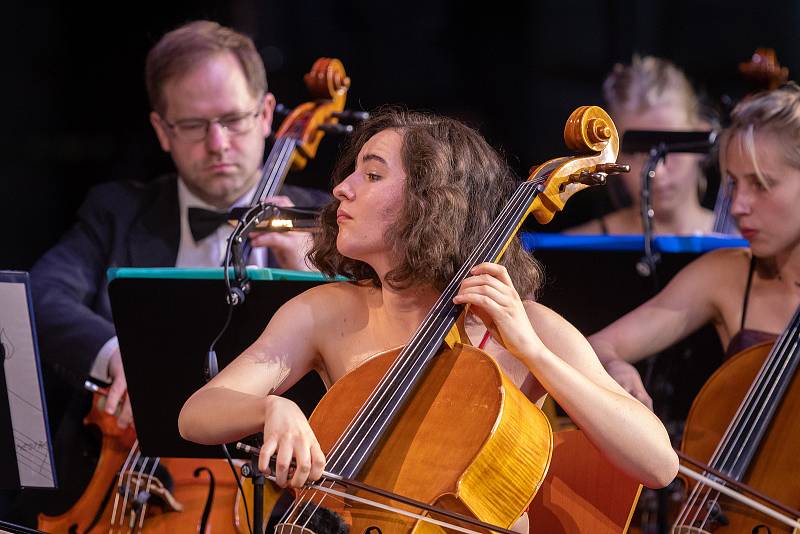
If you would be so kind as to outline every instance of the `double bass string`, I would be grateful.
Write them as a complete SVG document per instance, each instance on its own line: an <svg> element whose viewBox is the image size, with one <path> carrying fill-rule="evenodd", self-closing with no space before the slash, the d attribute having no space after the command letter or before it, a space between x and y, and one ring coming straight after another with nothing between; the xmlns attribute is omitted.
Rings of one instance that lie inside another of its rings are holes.
<svg viewBox="0 0 800 534"><path fill-rule="evenodd" d="M373 436L373 442L368 448L361 448L361 444L369 437L369 431L374 429L375 410L380 409L379 417L388 409L396 409L423 369L422 361L430 355L431 349L437 349L442 337L452 325L451 314L457 307L451 302L455 292L472 267L478 263L478 259L491 260L498 248L506 243L514 232L536 195L536 188L545 178L523 182L504 207L481 241L450 283L418 329L411 341L394 363L345 431L333 447L334 468L345 469L360 449L363 453L352 469L357 469L384 428ZM366 428L367 434L355 445L349 436L353 433L363 432L366 424L374 428ZM350 439L347 445L351 450L349 457L342 454L341 445L345 439ZM396 397L400 392L400 399L391 404L384 399L388 393ZM438 336L429 336L429 330L441 330ZM420 350L420 344L424 339L432 339ZM311 513L315 513L324 499L324 495ZM308 500L298 516L302 515L310 504ZM282 520L295 510L289 509ZM395 385L403 371L404 375L399 380L399 387ZM383 427L388 423L388 418L384 418ZM371 412L365 416L366 411Z"/></svg>
<svg viewBox="0 0 800 534"><path fill-rule="evenodd" d="M710 465L739 479L747 467L764 432L796 368L798 361L797 347L800 330L800 308L798 308L787 329L782 333L739 407L732 422L728 427L713 456ZM676 522L676 526L683 526L692 507L696 507L690 525L694 523L698 518L702 504L710 500L702 525L705 525L719 497L720 493L700 484L696 484L689 499ZM764 417L764 410L771 412ZM746 453L746 458L741 457L742 452Z"/></svg>

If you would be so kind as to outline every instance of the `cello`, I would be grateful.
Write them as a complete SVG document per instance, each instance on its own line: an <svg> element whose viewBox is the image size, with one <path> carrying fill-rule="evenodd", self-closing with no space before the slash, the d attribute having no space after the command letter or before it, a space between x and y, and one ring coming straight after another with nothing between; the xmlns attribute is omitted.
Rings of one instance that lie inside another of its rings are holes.
<svg viewBox="0 0 800 534"><path fill-rule="evenodd" d="M141 457L134 429L118 429L115 416L104 413L104 391L91 385L93 393L92 408L83 423L99 428L102 438L101 448L95 472L78 501L66 512L58 516L39 515L38 528L48 532L105 532L109 531L152 532L247 532L246 515L236 477L231 476L231 468L225 460L164 458L164 459ZM276 135L276 140L264 165L254 201L260 200L277 192L290 169L302 169L315 155L325 132L347 132L347 127L339 124L339 119L353 116L343 111L350 82L340 61L332 58L319 58L304 79L313 100L298 107L282 123Z"/></svg>
<svg viewBox="0 0 800 534"><path fill-rule="evenodd" d="M800 411L800 380L797 370L800 359L800 307L787 327L774 344L764 343L746 349L730 359L712 375L703 387L692 405L686 423L681 449L684 454L705 464L700 482L683 465L680 470L687 478L687 499L672 528L674 534L716 532L795 532L799 530L800 484L796 478L800 470L800 427L797 423L797 415ZM774 501L768 510L778 510L776 514L751 505L723 490L730 486L735 487L742 483Z"/></svg>
<svg viewBox="0 0 800 534"><path fill-rule="evenodd" d="M492 224L404 347L383 352L373 357L338 380L324 396L309 420L326 458L330 474L312 486L298 491L293 505L276 527L276 532L329 532L347 529L352 532L439 532L431 524L472 533L478 521L480 530L507 530L527 508L549 466L553 438L545 415L515 387L492 358L467 343L458 325L465 308L452 302L461 283L475 265L500 258L529 212L542 223L549 222L572 194L624 169L615 164L619 142L611 119L598 107L581 107L571 115L564 132L569 147L585 155L553 159L536 168L527 181L520 185ZM361 485L343 493L334 488L339 479L357 480ZM429 515L420 515L401 497L426 504ZM363 486L381 489L377 497ZM459 513L456 520L439 510Z"/></svg>

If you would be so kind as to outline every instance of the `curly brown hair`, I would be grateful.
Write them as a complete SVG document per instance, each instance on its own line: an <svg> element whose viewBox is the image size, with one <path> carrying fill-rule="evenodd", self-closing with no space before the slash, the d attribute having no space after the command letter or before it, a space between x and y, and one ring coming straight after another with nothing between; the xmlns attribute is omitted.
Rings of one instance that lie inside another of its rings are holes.
<svg viewBox="0 0 800 534"><path fill-rule="evenodd" d="M391 225L384 238L397 255L397 264L386 276L386 283L396 290L423 283L441 291L447 286L516 188L516 179L503 158L473 129L454 119L393 108L384 108L375 113L356 130L343 150L333 172L333 187L353 172L360 148L372 137L383 130L394 129L403 135L401 158L406 175L403 205L396 224ZM342 256L336 246L338 231L336 216L339 200L334 200L321 212L321 229L316 235L308 258L320 271L329 276L339 275L380 287L381 279L367 263ZM515 236L500 262L508 269L519 294L533 298L543 278L538 262L523 249L519 239Z"/></svg>

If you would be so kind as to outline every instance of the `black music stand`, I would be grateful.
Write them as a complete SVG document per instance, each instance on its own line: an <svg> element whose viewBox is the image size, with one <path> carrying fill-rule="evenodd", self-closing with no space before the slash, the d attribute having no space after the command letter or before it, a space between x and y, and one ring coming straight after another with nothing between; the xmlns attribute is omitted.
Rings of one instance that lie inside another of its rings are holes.
<svg viewBox="0 0 800 534"><path fill-rule="evenodd" d="M223 458L221 447L200 445L183 440L178 433L177 421L180 410L186 400L205 383L204 364L209 346L221 329L228 313L225 286L220 275L219 279L163 277L138 277L136 271L146 272L150 270L127 269L134 276L122 276L112 273L109 291L140 448L145 456L197 458ZM260 280L255 276L246 302L234 309L231 324L216 346L219 367L223 368L259 336L272 316L282 304L300 293L324 281L320 280ZM324 385L316 373L310 373L284 395L297 402L308 416L324 391Z"/></svg>
<svg viewBox="0 0 800 534"><path fill-rule="evenodd" d="M28 273L24 272L0 271L0 357L0 444L0 489L18 490L22 488L56 488L57 484L41 372Z"/></svg>

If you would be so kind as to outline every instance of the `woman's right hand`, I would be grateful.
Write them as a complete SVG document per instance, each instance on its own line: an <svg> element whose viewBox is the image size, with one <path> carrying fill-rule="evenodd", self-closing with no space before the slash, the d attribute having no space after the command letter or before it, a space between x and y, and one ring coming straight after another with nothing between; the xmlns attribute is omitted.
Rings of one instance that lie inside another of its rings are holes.
<svg viewBox="0 0 800 534"><path fill-rule="evenodd" d="M275 473L276 483L281 487L289 486L299 488L309 481L314 481L321 478L325 462L325 457L305 415L293 401L275 395L268 395L265 400L265 412L263 440L259 458L259 470L270 475L269 461L272 455L276 454ZM288 479L292 459L295 463L294 471L290 480Z"/></svg>
<svg viewBox="0 0 800 534"><path fill-rule="evenodd" d="M640 376L636 368L631 364L619 358L612 358L602 362L609 375L625 389L629 393L652 411L653 407L652 399L646 391Z"/></svg>

